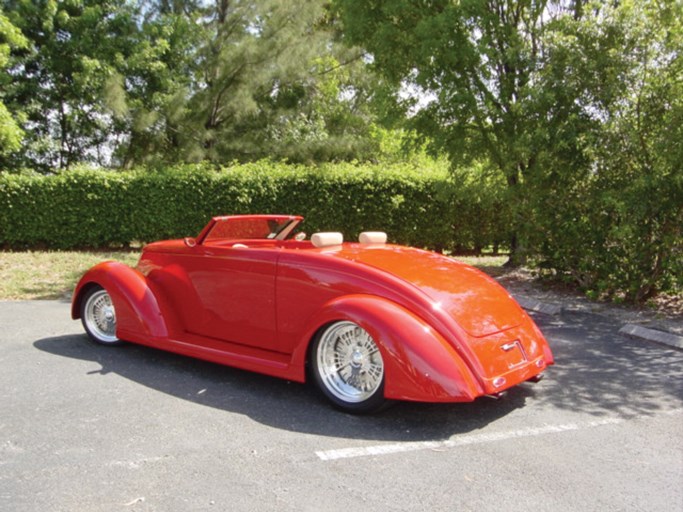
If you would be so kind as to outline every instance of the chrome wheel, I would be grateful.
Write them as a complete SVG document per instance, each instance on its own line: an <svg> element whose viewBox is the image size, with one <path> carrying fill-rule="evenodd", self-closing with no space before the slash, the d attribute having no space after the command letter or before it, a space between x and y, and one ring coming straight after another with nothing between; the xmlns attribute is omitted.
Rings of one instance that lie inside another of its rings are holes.
<svg viewBox="0 0 683 512"><path fill-rule="evenodd" d="M328 326L320 335L315 346L314 357L315 376L323 392L337 405L348 410L357 411L374 409L384 401L383 393L384 364L377 345L369 333L355 323L347 321L341 321Z"/></svg>
<svg viewBox="0 0 683 512"><path fill-rule="evenodd" d="M91 338L95 341L102 344L116 344L121 343L116 336L116 312L110 296L104 289L98 287L89 292L84 299L81 316L84 327Z"/></svg>

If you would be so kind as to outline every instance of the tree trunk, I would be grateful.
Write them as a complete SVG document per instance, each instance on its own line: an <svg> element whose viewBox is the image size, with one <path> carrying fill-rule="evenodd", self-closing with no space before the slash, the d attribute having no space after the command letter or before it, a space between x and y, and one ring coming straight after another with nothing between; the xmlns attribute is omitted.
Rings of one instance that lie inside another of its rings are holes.
<svg viewBox="0 0 683 512"><path fill-rule="evenodd" d="M510 253L508 261L503 266L506 268L517 268L523 266L527 263L527 257L526 246L522 242L516 231L512 233L510 240Z"/></svg>
<svg viewBox="0 0 683 512"><path fill-rule="evenodd" d="M506 173L510 199L508 200L513 201L514 206L512 214L513 218L512 232L510 238L510 253L508 261L503 266L507 268L516 268L525 265L527 261L527 248L520 231L520 223L518 220L523 216L520 211L520 207L522 200L519 193L519 172L516 168L514 171Z"/></svg>

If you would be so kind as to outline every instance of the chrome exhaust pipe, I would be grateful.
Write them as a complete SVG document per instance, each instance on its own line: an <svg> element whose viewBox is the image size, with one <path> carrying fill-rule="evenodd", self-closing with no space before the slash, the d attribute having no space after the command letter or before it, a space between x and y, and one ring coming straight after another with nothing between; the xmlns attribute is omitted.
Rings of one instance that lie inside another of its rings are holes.
<svg viewBox="0 0 683 512"><path fill-rule="evenodd" d="M501 392L490 394L485 395L485 397L496 400L499 400L503 398L507 395L507 391L501 391Z"/></svg>

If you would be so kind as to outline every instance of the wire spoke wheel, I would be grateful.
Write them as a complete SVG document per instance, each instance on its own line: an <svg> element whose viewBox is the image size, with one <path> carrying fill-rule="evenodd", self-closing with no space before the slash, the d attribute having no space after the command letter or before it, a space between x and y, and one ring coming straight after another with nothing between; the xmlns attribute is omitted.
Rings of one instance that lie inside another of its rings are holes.
<svg viewBox="0 0 683 512"><path fill-rule="evenodd" d="M93 289L83 298L81 316L84 327L91 339L98 343L111 345L121 343L116 335L116 314L114 306L110 296L105 289L98 287Z"/></svg>
<svg viewBox="0 0 683 512"><path fill-rule="evenodd" d="M379 348L369 333L355 323L347 321L341 321L328 326L318 337L313 356L316 379L322 391L335 405L353 412L368 412L377 408L383 401L384 364Z"/></svg>

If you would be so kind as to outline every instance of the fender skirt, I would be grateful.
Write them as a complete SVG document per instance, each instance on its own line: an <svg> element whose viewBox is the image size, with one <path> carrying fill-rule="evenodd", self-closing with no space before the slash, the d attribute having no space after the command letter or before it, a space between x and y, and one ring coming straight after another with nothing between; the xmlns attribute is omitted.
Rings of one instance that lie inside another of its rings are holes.
<svg viewBox="0 0 683 512"><path fill-rule="evenodd" d="M126 339L130 336L138 337L142 335L148 338L156 339L168 337L168 329L161 313L157 299L150 289L144 276L136 270L119 262L107 261L94 266L82 277L74 291L71 314L73 319L80 319L80 302L91 285L98 285L104 288L110 295L116 312L117 322L117 338Z"/></svg>
<svg viewBox="0 0 683 512"><path fill-rule="evenodd" d="M354 322L367 331L377 343L384 362L385 380L384 395L388 399L433 402L470 402L485 392L465 363L452 346L437 332L421 319L396 303L380 297L367 295L352 295L336 299L327 304L312 322L314 326L307 331L308 340L312 340L321 328L336 321L347 320ZM300 350L293 355L293 365L303 364L306 356L305 350ZM299 345L305 347L306 343Z"/></svg>

